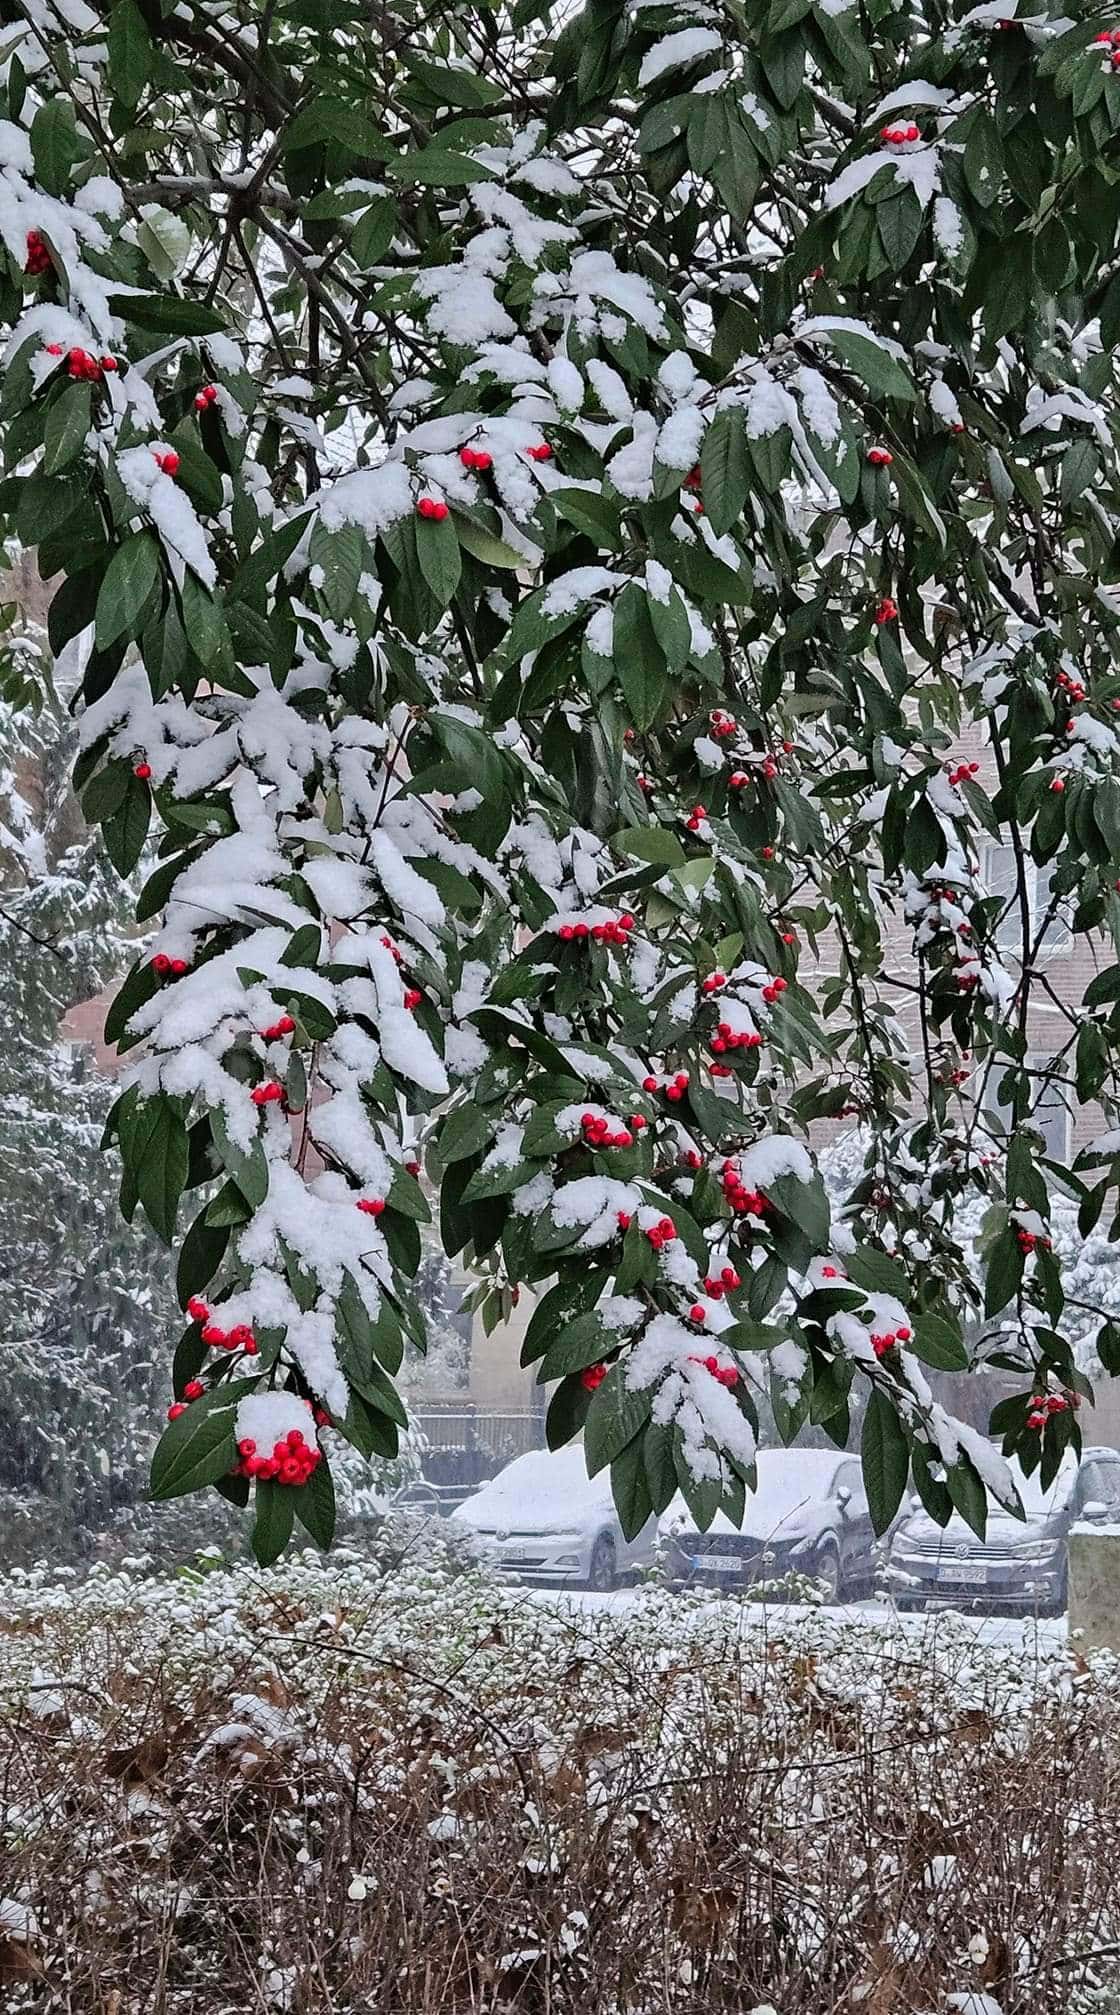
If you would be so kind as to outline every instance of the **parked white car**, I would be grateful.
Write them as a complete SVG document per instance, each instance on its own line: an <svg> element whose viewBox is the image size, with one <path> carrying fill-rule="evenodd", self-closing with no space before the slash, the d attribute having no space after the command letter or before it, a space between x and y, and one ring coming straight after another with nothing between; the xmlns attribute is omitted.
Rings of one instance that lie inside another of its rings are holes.
<svg viewBox="0 0 1120 2015"><path fill-rule="evenodd" d="M624 1537L612 1499L609 1471L588 1478L582 1444L576 1443L556 1451L534 1451L517 1458L453 1511L450 1521L470 1526L482 1538L500 1570L518 1579L549 1584L581 1583L599 1591L613 1587L620 1576L651 1561L656 1524L652 1517L632 1543Z"/></svg>

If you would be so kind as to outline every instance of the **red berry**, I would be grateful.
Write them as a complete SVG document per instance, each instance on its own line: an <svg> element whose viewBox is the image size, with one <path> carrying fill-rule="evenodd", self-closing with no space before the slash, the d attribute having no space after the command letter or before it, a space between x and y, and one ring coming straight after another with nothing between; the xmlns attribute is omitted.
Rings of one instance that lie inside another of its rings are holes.
<svg viewBox="0 0 1120 2015"><path fill-rule="evenodd" d="M659 1087L657 1078L651 1075L643 1078L642 1087L647 1093L652 1093L657 1091ZM1120 882L1116 885L1120 888Z"/></svg>
<svg viewBox="0 0 1120 2015"><path fill-rule="evenodd" d="M152 970L158 975L163 976L171 971L171 958L166 954L161 952L154 955L151 961Z"/></svg>
<svg viewBox="0 0 1120 2015"><path fill-rule="evenodd" d="M441 522L448 517L448 506L444 501L428 496L424 496L419 499L416 505L416 514L423 519L437 522Z"/></svg>
<svg viewBox="0 0 1120 2015"><path fill-rule="evenodd" d="M187 1411L187 1407L183 1404L178 1402L171 1405L167 1410L167 1418L170 1423L179 1418Z"/></svg>
<svg viewBox="0 0 1120 2015"><path fill-rule="evenodd" d="M203 1299L197 1296L191 1296L187 1304L186 1312L195 1321L205 1322L209 1315L209 1308Z"/></svg>
<svg viewBox="0 0 1120 2015"><path fill-rule="evenodd" d="M602 1383L607 1375L607 1366L601 1362L587 1367L580 1374L581 1385L588 1391L595 1391Z"/></svg>
<svg viewBox="0 0 1120 2015"><path fill-rule="evenodd" d="M189 969L188 963L185 959L179 958L173 958L170 962L170 970L172 975L178 977L186 973Z"/></svg>
<svg viewBox="0 0 1120 2015"><path fill-rule="evenodd" d="M258 1106L281 1101L284 1097L284 1087L274 1079L254 1088L250 1095L252 1102Z"/></svg>
<svg viewBox="0 0 1120 2015"><path fill-rule="evenodd" d="M180 466L180 456L175 450L169 450L155 456L157 467L167 476L172 477L177 473Z"/></svg>
<svg viewBox="0 0 1120 2015"><path fill-rule="evenodd" d="M528 457L536 462L544 462L552 457L553 451L549 443L543 442L527 449Z"/></svg>
<svg viewBox="0 0 1120 2015"><path fill-rule="evenodd" d="M376 1217L380 1216L386 1208L385 1200L379 1198L371 1199L362 1198L357 1201L357 1208L364 1213Z"/></svg>
<svg viewBox="0 0 1120 2015"><path fill-rule="evenodd" d="M194 1400L202 1396L205 1390L204 1384L199 1379L191 1379L184 1385L182 1395L185 1400Z"/></svg>
<svg viewBox="0 0 1120 2015"><path fill-rule="evenodd" d="M146 781L151 777L152 773L151 765L145 760L134 765L134 774L138 779Z"/></svg>
<svg viewBox="0 0 1120 2015"><path fill-rule="evenodd" d="M620 1210L617 1214L616 1220L619 1229L625 1231L629 1229L632 1221L630 1213Z"/></svg>
<svg viewBox="0 0 1120 2015"><path fill-rule="evenodd" d="M1065 782L1062 777L1057 776L1052 779L1049 787L1052 792L1059 793L1064 792L1065 786Z"/></svg>
<svg viewBox="0 0 1120 2015"><path fill-rule="evenodd" d="M706 1319L706 1309L700 1304L694 1304L689 1311L689 1319L694 1323L698 1324L703 1323Z"/></svg>

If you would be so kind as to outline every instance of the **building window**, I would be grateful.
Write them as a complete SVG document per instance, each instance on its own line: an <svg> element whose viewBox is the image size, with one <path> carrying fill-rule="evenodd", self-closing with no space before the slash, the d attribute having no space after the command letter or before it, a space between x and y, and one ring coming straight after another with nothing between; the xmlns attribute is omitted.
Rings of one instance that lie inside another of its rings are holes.
<svg viewBox="0 0 1120 2015"><path fill-rule="evenodd" d="M1021 952L1022 936L1015 854L1012 845L989 843L983 851L983 880L987 894L1000 900L1002 906L996 920L995 941L999 951L1013 954ZM1052 863L1037 865L1028 854L1024 860L1032 942L1039 926L1048 913L1052 899ZM1049 950L1068 941L1068 930L1060 909L1049 921L1042 939L1042 949Z"/></svg>

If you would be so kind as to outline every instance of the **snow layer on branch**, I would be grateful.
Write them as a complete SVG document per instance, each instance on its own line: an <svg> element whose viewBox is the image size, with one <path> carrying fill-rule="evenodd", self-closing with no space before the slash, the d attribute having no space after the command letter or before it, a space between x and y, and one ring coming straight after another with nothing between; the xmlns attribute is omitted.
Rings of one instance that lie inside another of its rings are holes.
<svg viewBox="0 0 1120 2015"><path fill-rule="evenodd" d="M663 37L648 50L642 60L638 77L638 89L644 89L670 70L681 68L722 49L723 39L719 33L709 28L695 27L673 32Z"/></svg>
<svg viewBox="0 0 1120 2015"><path fill-rule="evenodd" d="M408 514L413 506L412 478L402 461L388 461L374 469L354 471L340 478L320 495L318 505L321 522L329 529L336 529L346 524L356 524L372 539Z"/></svg>
<svg viewBox="0 0 1120 2015"><path fill-rule="evenodd" d="M167 452L169 444L156 442L151 445L123 450L116 458L117 471L124 488L132 500L146 511L167 548L190 567L206 587L214 588L217 580L217 572L203 531L192 504L181 487L158 467L155 457L158 452Z"/></svg>

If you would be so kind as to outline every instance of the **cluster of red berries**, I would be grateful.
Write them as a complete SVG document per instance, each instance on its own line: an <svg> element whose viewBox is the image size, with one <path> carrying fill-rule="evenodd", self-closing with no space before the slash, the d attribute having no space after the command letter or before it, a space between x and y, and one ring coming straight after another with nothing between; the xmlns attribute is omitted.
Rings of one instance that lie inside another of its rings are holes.
<svg viewBox="0 0 1120 2015"><path fill-rule="evenodd" d="M420 1006L423 1000L423 994L421 990L416 988L409 988L403 994L403 1004L406 1010L411 1012Z"/></svg>
<svg viewBox="0 0 1120 2015"><path fill-rule="evenodd" d="M1095 44L1112 44L1110 61L1114 69L1120 69L1120 45L1120 29L1101 33L1093 38Z"/></svg>
<svg viewBox="0 0 1120 2015"><path fill-rule="evenodd" d="M664 1095L670 1102L677 1103L682 1101L686 1093L689 1081L689 1071L681 1069L677 1072L673 1078L664 1085ZM644 1088L648 1089L648 1081L644 1081Z"/></svg>
<svg viewBox="0 0 1120 2015"><path fill-rule="evenodd" d="M634 1129L641 1130L647 1124L641 1115L631 1117L629 1128L612 1131L608 1119L586 1111L581 1118L581 1127L585 1142L589 1147L630 1148L634 1143Z"/></svg>
<svg viewBox="0 0 1120 2015"><path fill-rule="evenodd" d="M893 454L888 450L881 447L873 447L868 450L866 460L872 467L887 467L893 463Z"/></svg>
<svg viewBox="0 0 1120 2015"><path fill-rule="evenodd" d="M170 1423L182 1416L188 1409L188 1404L202 1396L205 1390L203 1382L195 1378L187 1381L182 1390L182 1398L168 1407L166 1417Z"/></svg>
<svg viewBox="0 0 1120 2015"><path fill-rule="evenodd" d="M884 597L879 602L876 609L874 619L876 625L883 626L897 619L899 613L897 605L891 597Z"/></svg>
<svg viewBox="0 0 1120 2015"><path fill-rule="evenodd" d="M181 958L173 958L164 953L156 953L151 960L151 970L160 977L171 975L177 977L181 976L189 970L189 962Z"/></svg>
<svg viewBox="0 0 1120 2015"><path fill-rule="evenodd" d="M774 1004L788 988L788 981L779 975L762 988L761 994L762 1000L768 1004Z"/></svg>
<svg viewBox="0 0 1120 2015"><path fill-rule="evenodd" d="M170 450L155 454L154 458L157 466L163 474L172 477L178 472L180 465L180 456L175 450Z"/></svg>
<svg viewBox="0 0 1120 2015"><path fill-rule="evenodd" d="M608 1374L608 1366L601 1361L585 1368L580 1375L580 1383L586 1390L593 1392L602 1384Z"/></svg>
<svg viewBox="0 0 1120 2015"><path fill-rule="evenodd" d="M1029 1254L1039 1248L1047 1251L1052 1249L1052 1240L1048 1237L1031 1233L1021 1226L1016 1229L1016 1239L1021 1251L1025 1254Z"/></svg>
<svg viewBox="0 0 1120 2015"><path fill-rule="evenodd" d="M52 269L53 262L49 248L46 242L37 230L29 230L26 237L26 258L24 270L27 275L37 276Z"/></svg>
<svg viewBox="0 0 1120 2015"><path fill-rule="evenodd" d="M717 1301L723 1298L725 1292L737 1289L742 1285L741 1277L735 1269L729 1265L723 1268L719 1276L708 1276L704 1282L704 1288L709 1297Z"/></svg>
<svg viewBox="0 0 1120 2015"><path fill-rule="evenodd" d="M687 829L692 832L697 832L707 816L706 808L700 804L696 804L692 809L687 820Z"/></svg>
<svg viewBox="0 0 1120 2015"><path fill-rule="evenodd" d="M1036 1431L1044 1430L1049 1417L1070 1410L1071 1398L1076 1405L1076 1396L1044 1395L1036 1394L1031 1397L1026 1422L1027 1428Z"/></svg>
<svg viewBox="0 0 1120 2015"><path fill-rule="evenodd" d="M702 982L702 991L706 994L711 994L720 990L727 984L727 976L720 970L707 975Z"/></svg>
<svg viewBox="0 0 1120 2015"><path fill-rule="evenodd" d="M553 450L547 442L542 442L527 448L526 453L529 459L539 463L552 459Z"/></svg>
<svg viewBox="0 0 1120 2015"><path fill-rule="evenodd" d="M964 992L970 991L978 985L980 976L979 972L975 966L969 966L962 969L958 969L955 974L955 980L958 990Z"/></svg>
<svg viewBox="0 0 1120 2015"><path fill-rule="evenodd" d="M68 376L74 380L97 381L107 372L115 372L118 368L116 359L106 355L99 360L90 353L78 347L72 348L66 353L60 344L46 345L48 354L56 356L66 355Z"/></svg>
<svg viewBox="0 0 1120 2015"><path fill-rule="evenodd" d="M385 1201L380 1198L362 1198L357 1200L356 1208L363 1213L378 1218L384 1211L386 1207Z"/></svg>
<svg viewBox="0 0 1120 2015"><path fill-rule="evenodd" d="M1086 688L1082 684L1075 680L1064 670L1059 670L1056 674L1056 684L1067 696L1071 703L1078 703L1084 701L1086 697Z"/></svg>
<svg viewBox="0 0 1120 2015"><path fill-rule="evenodd" d="M897 1344L909 1341L912 1333L909 1327L902 1326L893 1331L872 1334L870 1340L876 1358L884 1358Z"/></svg>
<svg viewBox="0 0 1120 2015"><path fill-rule="evenodd" d="M717 1035L711 1039L709 1047L713 1053L719 1055L731 1050L756 1048L761 1046L763 1039L760 1033L753 1031L736 1032L728 1022L719 1022Z"/></svg>
<svg viewBox="0 0 1120 2015"><path fill-rule="evenodd" d="M954 768L947 766L947 779L951 786L957 786L971 777L979 773L980 766L978 762L967 763L963 762Z"/></svg>
<svg viewBox="0 0 1120 2015"><path fill-rule="evenodd" d="M768 1207L767 1200L757 1191L748 1190L742 1182L738 1160L732 1157L724 1161L721 1173L721 1185L725 1199L736 1213L762 1217Z"/></svg>
<svg viewBox="0 0 1120 2015"><path fill-rule="evenodd" d="M235 1473L244 1477L276 1481L284 1485L301 1486L307 1482L321 1460L321 1450L308 1444L301 1430L291 1429L274 1444L272 1456L259 1455L256 1442L250 1438L243 1439L237 1444L239 1459Z"/></svg>
<svg viewBox="0 0 1120 2015"><path fill-rule="evenodd" d="M416 502L416 515L422 519L439 522L445 520L449 514L448 506L445 501L424 495Z"/></svg>
<svg viewBox="0 0 1120 2015"><path fill-rule="evenodd" d="M286 1097L284 1085L275 1080L271 1080L254 1087L250 1094L251 1100L256 1106L260 1107L275 1103L283 1103Z"/></svg>
<svg viewBox="0 0 1120 2015"><path fill-rule="evenodd" d="M472 471L481 472L490 469L492 465L492 456L484 450L477 450L469 446L465 446L459 450L459 458L464 467Z"/></svg>
<svg viewBox="0 0 1120 2015"><path fill-rule="evenodd" d="M704 1367L718 1383L729 1388L733 1387L739 1382L739 1372L736 1366L720 1366L718 1359L714 1355L703 1358L691 1355L688 1361Z"/></svg>
<svg viewBox="0 0 1120 2015"><path fill-rule="evenodd" d="M646 1237L655 1251L659 1251L664 1245L675 1240L677 1233L673 1220L667 1217L662 1217L657 1223L646 1231Z"/></svg>
<svg viewBox="0 0 1120 2015"><path fill-rule="evenodd" d="M187 1303L187 1313L193 1321L202 1324L201 1339L206 1345L231 1351L242 1350L251 1357L258 1353L258 1346L251 1327L242 1323L227 1331L211 1321L209 1307L200 1297L192 1296Z"/></svg>
<svg viewBox="0 0 1120 2015"><path fill-rule="evenodd" d="M260 1031L262 1038L267 1041L274 1041L292 1033L296 1025L294 1019L289 1014L284 1014L273 1024Z"/></svg>
<svg viewBox="0 0 1120 2015"><path fill-rule="evenodd" d="M721 710L716 709L709 716L713 737L718 740L726 740L732 738L738 731L738 724L734 717Z"/></svg>
<svg viewBox="0 0 1120 2015"><path fill-rule="evenodd" d="M216 403L218 398L218 391L216 385L208 384L201 388L195 397L193 403L196 411L203 412Z"/></svg>
<svg viewBox="0 0 1120 2015"><path fill-rule="evenodd" d="M694 1172L699 1172L704 1166L704 1160L701 1154L693 1148L685 1151L681 1158L685 1166Z"/></svg>
<svg viewBox="0 0 1120 2015"><path fill-rule="evenodd" d="M584 939L589 937L596 941L610 943L625 947L636 924L635 916L627 912L613 919L590 926L585 923L559 925L556 935L564 942Z"/></svg>
<svg viewBox="0 0 1120 2015"><path fill-rule="evenodd" d="M880 136L888 145L899 145L918 140L920 136L920 130L916 123L911 122L904 126L884 127L880 132Z"/></svg>

